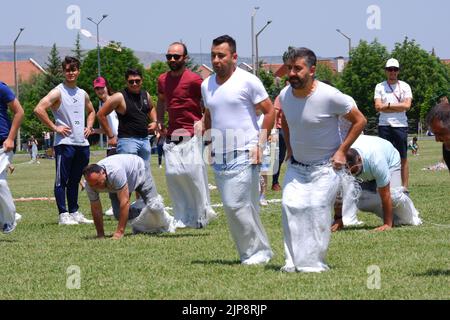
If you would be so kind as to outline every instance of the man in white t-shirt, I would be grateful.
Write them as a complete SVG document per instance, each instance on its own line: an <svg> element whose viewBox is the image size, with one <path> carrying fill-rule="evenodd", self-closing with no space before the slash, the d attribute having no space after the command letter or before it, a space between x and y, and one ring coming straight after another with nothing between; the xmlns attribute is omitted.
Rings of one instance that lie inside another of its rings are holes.
<svg viewBox="0 0 450 320"><path fill-rule="evenodd" d="M330 237L331 213L340 183L340 174L346 163L345 155L348 149L362 131L366 123L365 118L349 99L337 89L314 79L317 59L313 51L306 48L289 48L283 57L288 73L290 85L280 92L280 101L283 109L282 122L287 148L287 156L290 160L284 181L282 201L282 213L286 262L282 270L288 272L320 272L328 269L325 259ZM342 114L352 125L342 143L339 134L338 119Z"/></svg>
<svg viewBox="0 0 450 320"><path fill-rule="evenodd" d="M201 89L205 107L205 113L203 119L203 128L211 133L214 158L213 167L218 188L220 192L231 233L243 264L260 264L268 262L273 255L266 233L262 225L259 214L259 164L261 163L262 147L267 139L268 134L274 125L275 111L266 91L260 80L252 74L236 67L237 56L235 40L228 35L224 35L213 40L211 55L212 64L215 73L203 81ZM257 124L256 107L265 115L261 135Z"/></svg>
<svg viewBox="0 0 450 320"><path fill-rule="evenodd" d="M385 69L387 80L376 85L374 97L375 103L375 109L380 113L379 120L378 135L382 138L390 141L399 152L401 160L401 171L402 185L408 193L409 172L409 168L407 160L407 149L408 126L406 111L410 110L412 99L412 92L410 87L406 82L398 80L399 69L399 64L398 60L391 58L386 62Z"/></svg>
<svg viewBox="0 0 450 320"><path fill-rule="evenodd" d="M332 231L340 230L346 223L345 218L355 216L358 209L369 212L373 212L383 219L383 225L374 230L385 231L399 224L418 225L422 223L412 201L408 196L404 194L400 176L401 164L399 153L388 140L373 136L361 135L353 144L346 156L347 160L347 165L351 174L357 177L360 182L361 189L361 193L359 197L354 200L347 196L344 201L355 202L356 205L346 205L347 210L343 211L343 219L337 219L332 227Z"/></svg>

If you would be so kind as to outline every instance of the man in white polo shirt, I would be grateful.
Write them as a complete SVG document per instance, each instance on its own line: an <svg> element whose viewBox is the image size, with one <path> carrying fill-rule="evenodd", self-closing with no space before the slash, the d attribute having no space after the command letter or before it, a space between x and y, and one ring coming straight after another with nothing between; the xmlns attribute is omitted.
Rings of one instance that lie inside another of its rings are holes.
<svg viewBox="0 0 450 320"><path fill-rule="evenodd" d="M380 114L379 119L378 136L389 141L390 141L399 152L401 160L401 173L402 185L408 193L409 173L409 168L407 160L407 151L408 125L406 113L411 107L412 98L412 92L410 87L406 82L398 80L399 71L400 69L398 60L391 58L386 62L385 69L387 80L376 85L374 98L375 102L375 108Z"/></svg>
<svg viewBox="0 0 450 320"><path fill-rule="evenodd" d="M275 116L275 111L266 91L260 80L248 72L236 67L237 56L235 40L228 35L224 35L213 40L211 55L212 64L215 73L203 81L201 89L205 107L205 113L203 119L204 129L210 129L213 140L212 148L215 156L213 165L217 185L220 192L231 233L237 247L242 264L262 264L268 262L273 254L265 231L262 225L259 214L259 168L262 152L261 148L264 144L274 124ZM261 135L257 124L256 107L265 115Z"/></svg>
<svg viewBox="0 0 450 320"><path fill-rule="evenodd" d="M280 100L283 110L282 122L288 153L290 160L284 181L282 201L282 213L286 262L282 270L288 272L320 272L329 269L325 261L330 236L331 212L340 183L339 173L346 163L345 155L348 149L362 131L366 123L365 118L352 102L338 90L324 83L314 79L317 59L313 51L306 48L289 48L283 57L288 73L290 85L280 92ZM343 142L341 142L338 125L341 114L352 124Z"/></svg>

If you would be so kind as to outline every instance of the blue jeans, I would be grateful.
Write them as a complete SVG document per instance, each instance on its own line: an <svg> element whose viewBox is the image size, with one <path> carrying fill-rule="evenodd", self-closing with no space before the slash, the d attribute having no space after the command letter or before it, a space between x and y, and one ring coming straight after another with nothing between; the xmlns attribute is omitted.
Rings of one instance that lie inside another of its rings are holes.
<svg viewBox="0 0 450 320"><path fill-rule="evenodd" d="M150 143L148 137L142 138L135 137L131 138L119 138L117 146L117 154L133 154L141 157L144 161L147 170L149 169L151 153L151 148Z"/></svg>

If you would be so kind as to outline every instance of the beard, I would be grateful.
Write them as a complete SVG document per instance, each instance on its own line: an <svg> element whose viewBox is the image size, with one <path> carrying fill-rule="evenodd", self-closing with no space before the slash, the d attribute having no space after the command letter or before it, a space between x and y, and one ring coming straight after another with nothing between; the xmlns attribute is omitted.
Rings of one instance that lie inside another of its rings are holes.
<svg viewBox="0 0 450 320"><path fill-rule="evenodd" d="M310 78L308 74L305 78L301 79L300 77L294 76L289 78L289 82L292 88L297 89L304 89L309 81Z"/></svg>
<svg viewBox="0 0 450 320"><path fill-rule="evenodd" d="M170 64L169 62L169 67L171 71L178 71L184 67L185 63L183 62L171 62Z"/></svg>

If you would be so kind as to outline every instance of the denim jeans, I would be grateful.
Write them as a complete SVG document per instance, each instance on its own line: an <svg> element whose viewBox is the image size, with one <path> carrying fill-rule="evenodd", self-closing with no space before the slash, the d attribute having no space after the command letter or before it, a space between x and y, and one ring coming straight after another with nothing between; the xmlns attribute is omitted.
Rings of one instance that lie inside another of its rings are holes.
<svg viewBox="0 0 450 320"><path fill-rule="evenodd" d="M119 138L117 146L117 154L132 154L136 155L140 157L144 160L146 169L149 169L150 164L151 150L150 143L148 137L142 138L136 137L131 138Z"/></svg>

